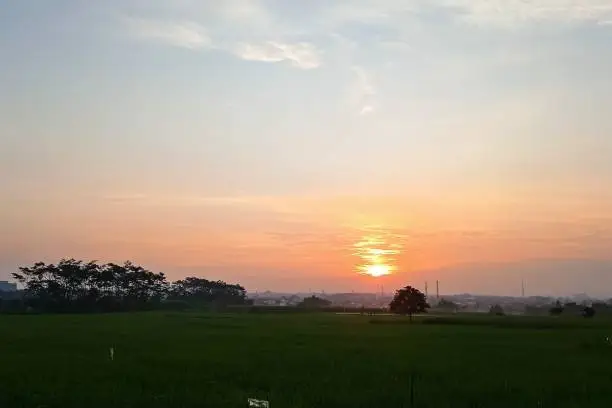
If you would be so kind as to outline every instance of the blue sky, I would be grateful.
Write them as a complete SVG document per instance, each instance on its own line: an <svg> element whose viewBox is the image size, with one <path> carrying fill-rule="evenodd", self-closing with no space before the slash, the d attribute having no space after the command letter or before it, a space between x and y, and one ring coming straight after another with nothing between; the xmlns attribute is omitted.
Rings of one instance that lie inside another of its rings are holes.
<svg viewBox="0 0 612 408"><path fill-rule="evenodd" d="M302 288L316 285L342 289L363 283L346 283L352 271L344 249L371 223L421 237L419 242L402 249L406 273L460 269L458 265L529 262L544 259L607 263L605 245L612 241L612 119L608 113L612 100L612 3L608 0L380 0L326 1L250 0L0 1L0 180L2 187L0 279L18 264L67 256L113 259L127 257L179 274L186 269L212 271L234 280L246 279L252 287ZM446 229L473 230L489 233L466 249ZM493 269L479 291L505 292ZM305 260L299 264L278 253L289 245ZM338 236L346 237L336 254L322 251ZM595 291L608 279L598 275L583 289ZM315 235L320 246L302 245L305 236ZM539 246L554 231L556 242ZM270 244L269 235L285 237ZM568 267L563 276L580 273ZM429 234L443 237L433 244ZM503 236L503 245L489 235ZM457 276L456 290L465 289ZM169 246L167 258L158 254ZM597 240L585 238L597 231Z"/></svg>

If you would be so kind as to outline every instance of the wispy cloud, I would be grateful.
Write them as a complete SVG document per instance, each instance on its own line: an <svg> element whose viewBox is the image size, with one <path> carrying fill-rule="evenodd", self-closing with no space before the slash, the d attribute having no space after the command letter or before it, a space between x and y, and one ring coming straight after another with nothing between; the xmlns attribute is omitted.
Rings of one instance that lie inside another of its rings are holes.
<svg viewBox="0 0 612 408"><path fill-rule="evenodd" d="M255 44L243 43L238 45L234 51L235 55L245 60L267 62L276 62L289 61L295 67L303 69L311 69L318 68L321 64L321 60L318 49L312 44L303 42L292 44L269 41L263 44Z"/></svg>
<svg viewBox="0 0 612 408"><path fill-rule="evenodd" d="M519 0L489 1L481 0L445 0L440 3L447 7L456 7L461 10L460 18L468 22L482 25L508 27L514 27L530 23L550 22L555 23L575 23L580 22L585 23L589 22L596 23L610 19L612 15L612 2L608 0L533 0L529 1Z"/></svg>
<svg viewBox="0 0 612 408"><path fill-rule="evenodd" d="M449 15L458 21L483 26L506 28L521 26L527 24L547 22L556 23L592 23L603 24L607 21L612 20L612 2L608 0L364 0L356 1L340 0L328 8L327 17L328 21L335 24L343 24L349 22L372 23L390 25L398 25L405 24L408 18L417 18L423 12Z"/></svg>
<svg viewBox="0 0 612 408"><path fill-rule="evenodd" d="M204 27L197 23L193 22L168 22L152 20L129 18L127 22L129 29L134 36L141 39L177 47L191 49L198 49L208 47L213 44Z"/></svg>
<svg viewBox="0 0 612 408"><path fill-rule="evenodd" d="M299 42L267 41L255 43L251 42L239 42L219 40L211 38L203 25L192 21L172 22L134 18L127 18L127 23L130 33L138 39L157 43L164 45L194 50L211 49L221 50L232 54L244 60L274 63L283 62L290 62L291 66L302 69L314 69L322 65L321 54L314 44L307 42ZM243 9L232 9L232 19L250 17Z"/></svg>
<svg viewBox="0 0 612 408"><path fill-rule="evenodd" d="M360 115L367 115L373 113L376 107L375 103L376 89L370 74L362 67L358 66L354 66L352 69L356 76L354 83L351 90L351 98L358 109Z"/></svg>

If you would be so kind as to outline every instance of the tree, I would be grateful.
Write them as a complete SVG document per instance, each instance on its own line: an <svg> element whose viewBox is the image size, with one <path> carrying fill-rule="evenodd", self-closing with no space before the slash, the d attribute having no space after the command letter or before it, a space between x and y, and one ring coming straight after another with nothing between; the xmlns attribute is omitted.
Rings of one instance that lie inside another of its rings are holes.
<svg viewBox="0 0 612 408"><path fill-rule="evenodd" d="M109 312L135 310L145 310L162 307L162 302L167 300L181 302L167 305L177 309L191 307L194 303L218 306L244 304L248 303L245 287L235 284L228 284L222 281L210 281L206 279L191 277L169 284L163 273L155 273L128 261L120 265L112 263L101 265L94 261L87 263L73 259L64 259L56 264L46 264L41 261L29 267L22 267L18 273L14 273L13 277L24 286L23 297L25 305L39 311L54 312Z"/></svg>
<svg viewBox="0 0 612 408"><path fill-rule="evenodd" d="M582 312L582 316L586 318L591 318L595 316L595 309L591 306L585 306Z"/></svg>
<svg viewBox="0 0 612 408"><path fill-rule="evenodd" d="M30 267L21 267L19 273L14 273L13 277L24 286L24 299L28 306L40 311L59 312L80 312L149 309L161 300L167 290L167 282L163 273L154 273L128 262L123 265L109 264L100 266L95 260L87 263L73 259L63 259L56 264L47 264L39 262Z"/></svg>
<svg viewBox="0 0 612 408"><path fill-rule="evenodd" d="M575 316L580 315L583 313L583 306L577 303L572 301L573 302L568 302L564 304L564 310L567 314Z"/></svg>
<svg viewBox="0 0 612 408"><path fill-rule="evenodd" d="M501 305L497 304L496 304L490 307L489 314L491 314L499 316L504 316L505 314L505 313Z"/></svg>
<svg viewBox="0 0 612 408"><path fill-rule="evenodd" d="M593 302L591 306L595 310L596 314L604 314L609 315L612 311L612 306L608 303L600 301L595 301L597 302Z"/></svg>
<svg viewBox="0 0 612 408"><path fill-rule="evenodd" d="M554 316L558 316L562 314L564 310L564 308L560 301L558 299L555 304L550 310L550 315Z"/></svg>
<svg viewBox="0 0 612 408"><path fill-rule="evenodd" d="M189 277L175 282L170 286L169 297L170 300L180 300L185 301L191 304L214 306L243 305L248 303L246 295L246 289L240 285L232 284L228 284L222 281L210 281L206 279L194 277Z"/></svg>
<svg viewBox="0 0 612 408"><path fill-rule="evenodd" d="M396 292L389 306L389 308L392 313L411 316L409 317L412 322L412 315L416 313L425 313L430 307L426 300L426 296L417 289L410 286L406 286Z"/></svg>
<svg viewBox="0 0 612 408"><path fill-rule="evenodd" d="M304 298L297 306L297 307L309 309L322 309L331 306L332 302L326 299L321 298L314 296Z"/></svg>

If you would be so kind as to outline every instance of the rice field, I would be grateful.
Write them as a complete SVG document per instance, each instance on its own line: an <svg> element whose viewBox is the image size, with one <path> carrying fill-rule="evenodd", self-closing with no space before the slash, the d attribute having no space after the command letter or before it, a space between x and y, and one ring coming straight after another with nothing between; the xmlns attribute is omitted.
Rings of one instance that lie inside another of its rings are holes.
<svg viewBox="0 0 612 408"><path fill-rule="evenodd" d="M412 324L399 317L322 314L255 314L138 313L106 315L0 315L0 407L57 408L138 407L246 407L248 397L268 400L272 408L357 407L612 407L612 342L612 322L599 320L511 317L420 317ZM114 350L114 360L110 355L111 346Z"/></svg>

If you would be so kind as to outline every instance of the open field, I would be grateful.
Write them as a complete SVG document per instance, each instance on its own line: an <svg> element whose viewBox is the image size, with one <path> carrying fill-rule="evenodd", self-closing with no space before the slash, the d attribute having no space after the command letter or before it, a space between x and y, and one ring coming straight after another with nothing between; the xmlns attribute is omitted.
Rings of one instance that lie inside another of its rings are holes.
<svg viewBox="0 0 612 408"><path fill-rule="evenodd" d="M411 325L403 318L321 314L236 314L144 313L105 315L56 315L0 316L0 407L90 408L105 407L245 407L248 396L270 400L272 408L358 407L612 407L612 345L604 339L612 336L612 323L604 320L505 317L421 317ZM115 360L110 362L109 349L115 347Z"/></svg>

